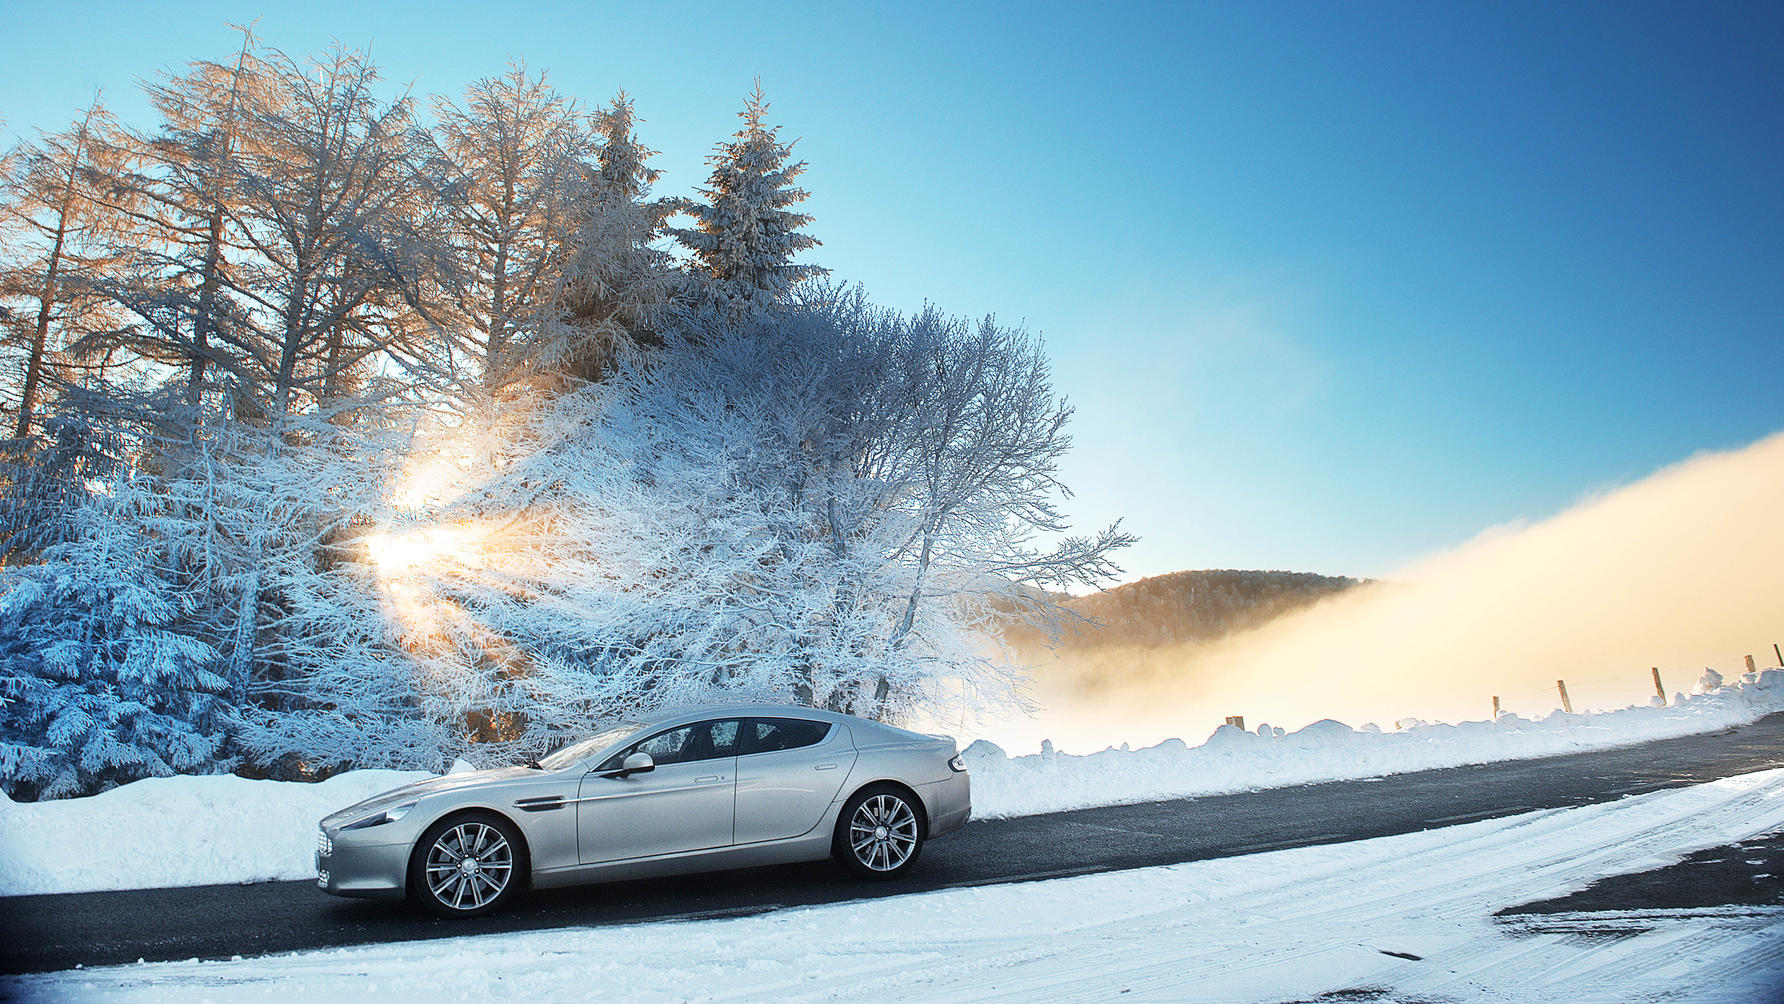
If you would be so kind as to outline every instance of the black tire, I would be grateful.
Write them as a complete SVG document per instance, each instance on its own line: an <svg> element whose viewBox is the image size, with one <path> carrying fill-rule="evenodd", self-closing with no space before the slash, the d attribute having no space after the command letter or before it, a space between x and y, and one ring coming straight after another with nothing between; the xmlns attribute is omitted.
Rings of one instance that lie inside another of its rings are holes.
<svg viewBox="0 0 1784 1004"><path fill-rule="evenodd" d="M927 823L922 803L907 790L890 784L876 784L863 789L848 800L839 815L833 837L833 857L847 871L859 878L870 880L890 880L904 875L916 864L927 836Z"/></svg>
<svg viewBox="0 0 1784 1004"><path fill-rule="evenodd" d="M493 812L471 812L450 816L431 825L416 843L409 862L409 893L436 915L453 918L466 918L487 915L509 904L527 880L530 867L526 849L516 826Z"/></svg>

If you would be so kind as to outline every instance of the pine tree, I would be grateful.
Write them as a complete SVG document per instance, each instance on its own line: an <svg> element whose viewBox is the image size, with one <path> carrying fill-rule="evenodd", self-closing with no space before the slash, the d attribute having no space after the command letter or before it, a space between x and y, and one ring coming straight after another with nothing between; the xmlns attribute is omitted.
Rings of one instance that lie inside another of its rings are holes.
<svg viewBox="0 0 1784 1004"><path fill-rule="evenodd" d="M121 436L101 426L84 408L57 405L43 422L44 432L40 439L14 443L0 471L0 564L17 565L33 561L51 546L69 543L77 538L79 513L95 499L95 485L107 483L123 469L126 447Z"/></svg>
<svg viewBox="0 0 1784 1004"><path fill-rule="evenodd" d="M124 480L78 511L76 537L47 549L40 563L6 571L0 578L0 785L14 798L50 798L93 793L133 779L202 771L215 765L225 739L219 699L227 684L214 672L215 654L208 644L179 632L183 599L164 577L164 559L143 527L152 520L153 502L140 486Z"/></svg>
<svg viewBox="0 0 1784 1004"><path fill-rule="evenodd" d="M656 244L677 202L650 199L650 187L661 174L647 163L656 154L637 139L632 101L623 90L594 117L599 140L596 169L579 172L569 208L572 224L552 311L544 315L543 341L558 348L562 373L576 380L599 380L609 373L619 358L637 346L658 346L669 306L677 293L672 258Z"/></svg>
<svg viewBox="0 0 1784 1004"><path fill-rule="evenodd" d="M648 161L658 153L640 142L634 130L637 121L632 98L622 89L614 97L607 108L597 111L593 118L602 141L597 157L602 180L633 199L643 200L648 197L651 187L661 177L661 172L649 166ZM665 217L671 207L664 203L661 207Z"/></svg>
<svg viewBox="0 0 1784 1004"><path fill-rule="evenodd" d="M804 161L790 162L794 144L779 142L779 127L764 124L768 106L759 82L741 113L746 125L728 143L722 143L708 160L713 168L707 187L700 190L706 202L684 201L679 207L695 219L694 228L672 229L669 233L692 252L701 282L701 300L731 320L784 301L791 287L826 270L792 261L798 253L819 245L820 241L800 231L813 217L790 209L809 196L793 184L807 166Z"/></svg>

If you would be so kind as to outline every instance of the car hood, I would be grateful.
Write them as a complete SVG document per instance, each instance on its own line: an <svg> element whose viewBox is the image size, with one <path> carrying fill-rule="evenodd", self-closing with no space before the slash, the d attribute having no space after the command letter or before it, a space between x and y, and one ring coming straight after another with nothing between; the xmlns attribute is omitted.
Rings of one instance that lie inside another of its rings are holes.
<svg viewBox="0 0 1784 1004"><path fill-rule="evenodd" d="M331 814L321 821L322 826L331 828L384 808L430 795L459 790L515 779L542 777L542 771L524 767L502 767L492 769L462 772L418 781L379 794Z"/></svg>

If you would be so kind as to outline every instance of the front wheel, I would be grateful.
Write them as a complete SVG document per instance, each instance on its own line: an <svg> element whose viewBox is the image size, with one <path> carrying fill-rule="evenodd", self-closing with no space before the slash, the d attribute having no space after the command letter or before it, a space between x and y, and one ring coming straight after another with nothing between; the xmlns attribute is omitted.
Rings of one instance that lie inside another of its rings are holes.
<svg viewBox="0 0 1784 1004"><path fill-rule="evenodd" d="M432 825L422 836L410 863L410 888L431 911L445 917L471 917L491 913L510 899L520 883L518 875L525 862L519 836L510 823L492 814L452 817Z"/></svg>
<svg viewBox="0 0 1784 1004"><path fill-rule="evenodd" d="M833 845L833 855L844 868L859 877L876 880L895 878L907 872L917 860L925 838L925 828L920 808L908 794L891 787L872 787L858 793L846 803L839 817Z"/></svg>

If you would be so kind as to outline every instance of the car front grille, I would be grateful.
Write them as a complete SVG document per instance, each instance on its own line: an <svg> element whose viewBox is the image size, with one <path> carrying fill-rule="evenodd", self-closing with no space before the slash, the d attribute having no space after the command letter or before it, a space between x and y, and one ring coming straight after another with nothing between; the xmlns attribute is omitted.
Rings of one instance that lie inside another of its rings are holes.
<svg viewBox="0 0 1784 1004"><path fill-rule="evenodd" d="M332 840L328 834L324 831L319 831L318 838L318 853L322 856L326 857L332 854Z"/></svg>
<svg viewBox="0 0 1784 1004"><path fill-rule="evenodd" d="M320 889L327 889L331 873L327 870L319 870L317 883Z"/></svg>

